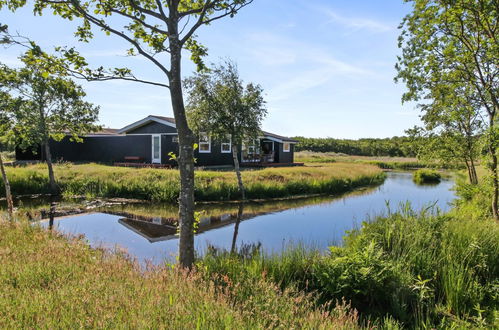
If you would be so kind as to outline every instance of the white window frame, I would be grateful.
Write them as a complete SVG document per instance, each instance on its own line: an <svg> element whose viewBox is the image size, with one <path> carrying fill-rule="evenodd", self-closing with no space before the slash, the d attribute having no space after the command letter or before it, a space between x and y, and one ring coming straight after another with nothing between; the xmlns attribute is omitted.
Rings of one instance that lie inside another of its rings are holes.
<svg viewBox="0 0 499 330"><path fill-rule="evenodd" d="M287 142L283 142L283 152L290 152L291 150L291 143ZM285 147L287 146L288 148Z"/></svg>
<svg viewBox="0 0 499 330"><path fill-rule="evenodd" d="M231 153L232 151L232 142L231 137L229 134L227 137L229 142L222 142L221 145L221 153ZM224 150L224 145L228 145L229 146L229 150Z"/></svg>
<svg viewBox="0 0 499 330"><path fill-rule="evenodd" d="M199 138L199 143L198 145L199 153L211 153L211 137L207 134L209 133L201 132ZM207 139L208 137L208 142L201 142L201 137L202 135L206 135ZM201 149L201 145L205 145L207 144L208 146L208 150L203 150Z"/></svg>

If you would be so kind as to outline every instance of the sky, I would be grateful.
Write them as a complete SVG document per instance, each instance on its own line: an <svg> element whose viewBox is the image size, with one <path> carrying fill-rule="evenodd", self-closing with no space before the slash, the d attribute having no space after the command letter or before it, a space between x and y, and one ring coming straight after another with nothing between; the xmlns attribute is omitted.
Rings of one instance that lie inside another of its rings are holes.
<svg viewBox="0 0 499 330"><path fill-rule="evenodd" d="M418 112L413 104L401 104L401 97L405 89L404 85L394 83L396 57L400 52L397 46L398 26L403 18L410 10L410 6L401 0L255 0L252 4L244 8L233 18L225 18L203 27L197 33L199 41L209 49L206 63L217 63L226 58L236 61L242 80L262 85L269 114L262 124L264 130L287 136L328 137L356 139L366 137L387 137L403 135L405 130L420 123ZM129 46L118 38L95 31L96 37L88 44L77 42L73 34L77 22L69 22L50 14L35 17L28 7L13 14L4 10L0 12L0 23L9 25L10 30L29 37L48 51L54 46L74 46L85 56L91 65L109 67L131 67L137 76L162 81L166 79L149 61L139 57L128 57L124 55ZM94 82L79 81L87 93L87 100L100 106L100 124L106 127L120 128L151 114L173 117L168 89L126 81ZM17 67L22 49L11 46L9 49L0 49L0 62ZM196 68L186 52L183 56L183 77L191 75Z"/></svg>

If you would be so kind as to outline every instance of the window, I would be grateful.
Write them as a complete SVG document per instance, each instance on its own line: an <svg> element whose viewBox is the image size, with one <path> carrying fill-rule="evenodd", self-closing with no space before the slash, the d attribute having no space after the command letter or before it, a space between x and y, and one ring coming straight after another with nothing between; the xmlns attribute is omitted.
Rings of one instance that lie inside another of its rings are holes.
<svg viewBox="0 0 499 330"><path fill-rule="evenodd" d="M173 136L172 139L172 143L178 143L179 141L179 140L178 136Z"/></svg>
<svg viewBox="0 0 499 330"><path fill-rule="evenodd" d="M290 148L290 143L285 142L284 144L283 142L283 152L290 152L291 146Z"/></svg>
<svg viewBox="0 0 499 330"><path fill-rule="evenodd" d="M200 133L199 140L199 152L202 153L210 153L211 151L211 140L208 134L206 133Z"/></svg>
<svg viewBox="0 0 499 330"><path fill-rule="evenodd" d="M260 160L260 142L259 138L254 140L250 141L242 145L242 162L259 162Z"/></svg>
<svg viewBox="0 0 499 330"><path fill-rule="evenodd" d="M229 134L224 141L226 141L221 143L221 153L231 153L231 137Z"/></svg>

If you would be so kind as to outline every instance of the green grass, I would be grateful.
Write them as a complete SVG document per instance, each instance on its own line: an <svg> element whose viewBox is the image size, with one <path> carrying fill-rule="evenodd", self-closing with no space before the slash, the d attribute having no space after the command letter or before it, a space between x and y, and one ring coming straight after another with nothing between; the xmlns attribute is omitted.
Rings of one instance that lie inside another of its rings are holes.
<svg viewBox="0 0 499 330"><path fill-rule="evenodd" d="M413 181L418 184L437 183L441 182L441 174L438 172L434 170L425 169L421 169L416 171L413 173Z"/></svg>
<svg viewBox="0 0 499 330"><path fill-rule="evenodd" d="M393 157L381 156L377 157L373 156L357 156L331 152L321 152L301 151L295 153L295 159L297 162L312 163L329 163L342 162L368 164L376 166L382 169L395 170L411 170L423 168L447 168L441 164L424 162L412 157ZM450 169L455 169L455 166L448 168Z"/></svg>
<svg viewBox="0 0 499 330"><path fill-rule="evenodd" d="M411 169L428 167L431 165L420 162L416 158L400 157L383 157L361 156L356 156L341 154L330 152L325 153L305 151L295 153L295 159L297 162L312 163L330 163L341 162L367 164L373 165L383 169L392 169L407 170Z"/></svg>
<svg viewBox="0 0 499 330"><path fill-rule="evenodd" d="M119 253L113 253L92 249L81 240L66 238L56 233L23 223L9 223L0 220L0 329L31 328L64 328L203 329L272 328L347 329L356 328L356 315L345 306L339 306L331 313L315 307L313 298L290 289L283 292L275 285L262 277L253 288L251 299L245 300L238 299L236 285L227 282L223 289L211 280L205 280L197 273L186 274L167 267L141 271L138 266Z"/></svg>
<svg viewBox="0 0 499 330"><path fill-rule="evenodd" d="M56 178L64 196L107 197L117 197L176 203L179 193L179 170L157 169L138 169L91 164L77 165L67 163L55 166ZM263 199L289 197L298 195L343 193L357 187L380 184L386 176L374 166L362 164L338 164L285 168L273 168L243 171L243 178L246 188L246 194L249 199ZM238 200L240 196L234 172L226 171L197 171L195 185L196 201L219 201ZM7 168L13 195L40 194L49 192L46 167L43 163L23 167Z"/></svg>
<svg viewBox="0 0 499 330"><path fill-rule="evenodd" d="M408 209L364 223L362 228L347 234L344 247L332 247L327 255L322 255L317 251L309 251L302 247L291 248L282 255L266 256L256 250L235 255L220 251L215 251L199 261L201 269L205 269L205 278L212 278L213 274L221 274L246 287L249 296L252 286L263 274L284 290L288 287L296 287L303 291L315 294L319 303L328 303L345 299L359 312L363 324L376 324L383 327L404 325L410 328L486 328L499 326L499 224L489 219L472 220L452 215L442 215L425 212L418 213Z"/></svg>

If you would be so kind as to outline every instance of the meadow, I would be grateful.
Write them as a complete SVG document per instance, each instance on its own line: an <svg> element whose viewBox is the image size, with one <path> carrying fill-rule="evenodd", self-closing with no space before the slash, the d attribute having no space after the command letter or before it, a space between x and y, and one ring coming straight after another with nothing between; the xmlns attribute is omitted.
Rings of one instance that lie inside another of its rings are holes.
<svg viewBox="0 0 499 330"><path fill-rule="evenodd" d="M0 219L0 328L102 328L195 329L218 328L222 329L245 328L294 328L303 327L312 329L353 329L357 327L356 315L345 306L340 306L330 312L323 308L316 308L312 297L291 289L283 292L276 286L262 278L253 289L252 299L241 301L235 298L230 286L222 289L213 280L206 280L197 272L186 274L170 267L156 268L140 271L139 266L119 251L111 252L91 248L81 239L73 239L24 223L10 223Z"/></svg>
<svg viewBox="0 0 499 330"><path fill-rule="evenodd" d="M499 299L497 291L499 282L499 224L483 211L485 199L469 192L472 188L461 182L458 188L461 199L449 214L441 214L434 210L414 211L408 206L386 216L367 219L360 228L346 234L343 247L330 247L327 252L307 249L301 246L290 246L282 255L266 255L256 246L243 246L240 251L233 253L212 248L209 254L197 260L195 270L189 275L168 264L143 270L121 250L107 251L89 248L83 237L72 238L22 222L0 221L0 328L52 327L155 328L299 328L330 329L477 328L497 328L499 324Z"/></svg>
<svg viewBox="0 0 499 330"><path fill-rule="evenodd" d="M56 178L64 197L80 196L90 198L100 197L111 198L117 197L138 199L150 201L176 203L179 193L179 170L169 169L142 169L109 166L96 164L78 164L65 163L55 165ZM247 170L243 171L243 179L245 183L247 199L256 199L280 198L300 195L335 194L346 192L357 187L380 184L386 176L378 167L367 164L333 163L331 164L315 164L311 166ZM195 193L196 201L221 201L238 200L240 196L234 172L201 170L196 172ZM13 195L45 194L49 192L46 164L31 165L6 168Z"/></svg>
<svg viewBox="0 0 499 330"><path fill-rule="evenodd" d="M382 169L389 169L408 170L428 167L432 167L433 165L428 164L418 161L418 159L413 157L399 157L377 156L358 156L332 152L323 152L301 151L295 153L295 160L298 162L311 163L309 164L318 163L334 163L338 162L343 163L353 163L374 165Z"/></svg>

